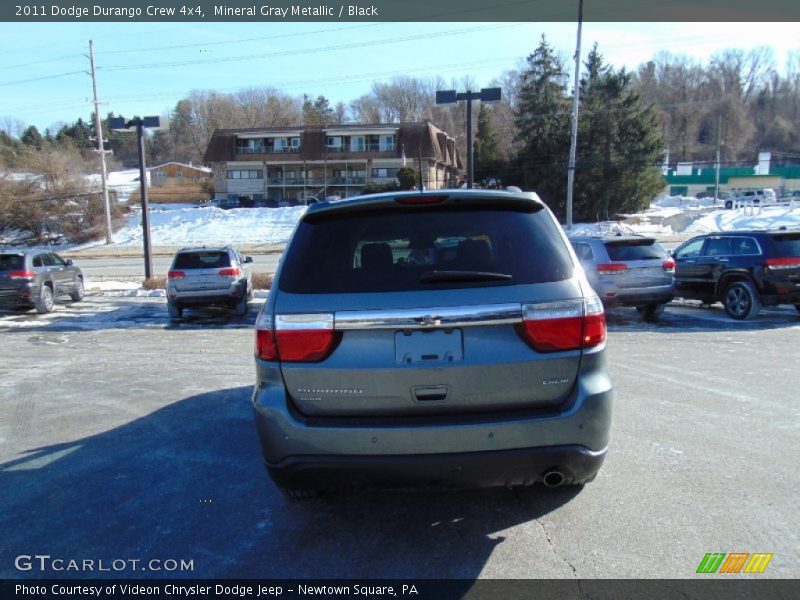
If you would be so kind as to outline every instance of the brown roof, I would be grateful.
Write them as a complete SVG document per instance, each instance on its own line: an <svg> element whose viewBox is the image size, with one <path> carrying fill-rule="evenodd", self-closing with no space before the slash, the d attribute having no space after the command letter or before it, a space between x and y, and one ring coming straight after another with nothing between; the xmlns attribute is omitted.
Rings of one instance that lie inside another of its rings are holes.
<svg viewBox="0 0 800 600"><path fill-rule="evenodd" d="M215 131L205 153L203 161L207 163L236 161L237 157L235 149L237 136L241 134L295 132L302 129L302 149L300 153L293 156L297 161L331 159L341 160L354 159L363 159L378 156L401 157L404 151L407 159L414 160L420 156L457 167L461 161L446 149L447 143L442 143L442 139L448 140L447 134L428 122L422 123L401 123L332 125L327 127L279 127L236 129L219 129ZM355 131L381 127L392 127L398 130L395 151L382 153L368 152L325 152L325 130L331 129ZM270 161L284 161L288 158L285 154L271 155L257 154L248 156L249 160Z"/></svg>

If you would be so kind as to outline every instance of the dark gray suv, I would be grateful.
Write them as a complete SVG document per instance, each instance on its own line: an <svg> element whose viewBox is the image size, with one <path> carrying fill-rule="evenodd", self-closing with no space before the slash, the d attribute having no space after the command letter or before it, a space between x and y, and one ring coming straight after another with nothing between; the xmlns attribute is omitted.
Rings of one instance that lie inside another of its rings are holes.
<svg viewBox="0 0 800 600"><path fill-rule="evenodd" d="M18 308L35 308L40 313L48 313L54 310L56 296L69 295L73 301L80 301L84 296L84 281L82 271L73 264L71 260L64 260L53 252L34 252L4 253L0 254L0 305Z"/></svg>
<svg viewBox="0 0 800 600"><path fill-rule="evenodd" d="M533 194L475 191L440 191L385 194L311 205L301 219L284 254L269 297L256 322L256 383L253 396L256 423L269 475L289 496L303 496L324 489L364 484L383 486L511 486L543 482L550 487L593 480L607 452L613 391L605 360L606 327L602 303L589 286L559 225L545 205Z"/></svg>

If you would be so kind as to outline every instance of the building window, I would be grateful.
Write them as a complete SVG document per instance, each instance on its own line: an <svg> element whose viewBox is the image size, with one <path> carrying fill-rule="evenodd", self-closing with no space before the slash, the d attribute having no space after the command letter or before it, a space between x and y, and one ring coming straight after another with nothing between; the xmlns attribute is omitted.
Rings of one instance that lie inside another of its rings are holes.
<svg viewBox="0 0 800 600"><path fill-rule="evenodd" d="M381 135L379 141L379 151L393 151L395 148L395 140L394 135Z"/></svg>
<svg viewBox="0 0 800 600"><path fill-rule="evenodd" d="M263 170L227 170L227 179L263 179Z"/></svg>
<svg viewBox="0 0 800 600"><path fill-rule="evenodd" d="M373 168L371 172L371 178L392 178L396 177L398 169L396 168Z"/></svg>
<svg viewBox="0 0 800 600"><path fill-rule="evenodd" d="M353 152L361 152L365 151L365 136L352 136L350 139L350 150Z"/></svg>
<svg viewBox="0 0 800 600"><path fill-rule="evenodd" d="M342 136L328 136L326 139L326 146L330 148L342 148Z"/></svg>
<svg viewBox="0 0 800 600"><path fill-rule="evenodd" d="M301 146L301 138L297 137L298 138L291 138L290 140L290 144L292 149L299 149Z"/></svg>

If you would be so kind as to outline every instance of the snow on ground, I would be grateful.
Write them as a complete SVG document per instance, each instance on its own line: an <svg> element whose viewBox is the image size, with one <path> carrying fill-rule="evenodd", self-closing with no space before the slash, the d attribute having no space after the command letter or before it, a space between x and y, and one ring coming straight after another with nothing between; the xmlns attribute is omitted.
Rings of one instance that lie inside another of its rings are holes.
<svg viewBox="0 0 800 600"><path fill-rule="evenodd" d="M800 229L800 207L780 206L768 206L760 209L756 208L742 208L730 210L721 210L710 213L696 220L684 232L695 234L710 232L749 229L775 229L783 226L789 229Z"/></svg>
<svg viewBox="0 0 800 600"><path fill-rule="evenodd" d="M150 210L151 243L155 246L183 246L223 244L254 245L286 243L298 221L306 210L305 206L277 208L244 208L225 210L214 207L164 208L154 205ZM142 246L141 215L135 213L129 217L125 226L114 234L114 243L121 246Z"/></svg>
<svg viewBox="0 0 800 600"><path fill-rule="evenodd" d="M630 224L617 221L607 221L596 223L579 223L574 225L572 229L568 233L571 237L584 236L613 235L618 233L625 234L654 235L662 234L667 235L674 234L671 227L649 223L636 223Z"/></svg>

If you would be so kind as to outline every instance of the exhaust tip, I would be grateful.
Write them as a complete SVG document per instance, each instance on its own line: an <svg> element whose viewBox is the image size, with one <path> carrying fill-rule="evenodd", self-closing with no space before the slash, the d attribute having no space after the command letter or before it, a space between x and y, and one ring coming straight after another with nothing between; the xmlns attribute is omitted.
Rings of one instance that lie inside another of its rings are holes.
<svg viewBox="0 0 800 600"><path fill-rule="evenodd" d="M563 486L566 482L566 477L562 472L555 470L549 471L543 476L543 482L546 487L553 488L559 487Z"/></svg>

